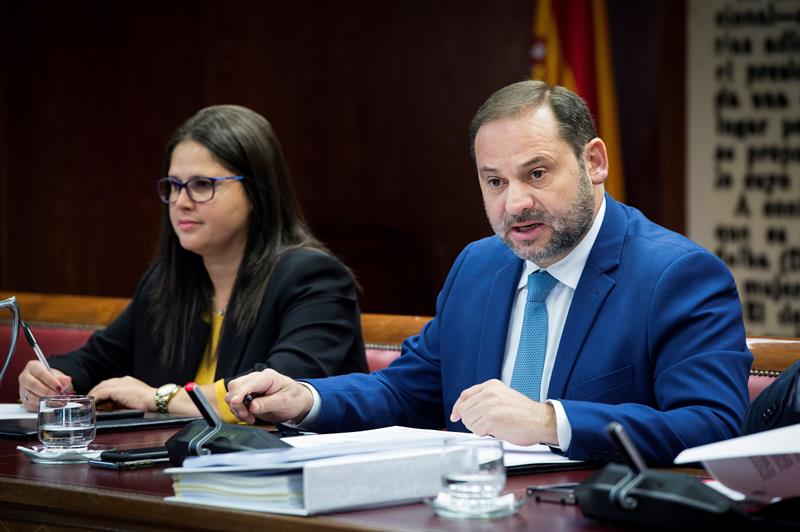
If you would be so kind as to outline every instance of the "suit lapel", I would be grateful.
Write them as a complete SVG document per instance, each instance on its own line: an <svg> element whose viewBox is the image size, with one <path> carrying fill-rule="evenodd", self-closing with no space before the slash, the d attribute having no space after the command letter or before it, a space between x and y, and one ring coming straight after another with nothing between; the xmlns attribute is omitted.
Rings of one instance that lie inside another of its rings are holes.
<svg viewBox="0 0 800 532"><path fill-rule="evenodd" d="M571 303L562 334L548 390L548 398L563 398L570 375L584 345L596 317L609 293L617 282L608 274L618 266L627 228L627 222L623 207L606 194L606 211L602 226L588 258Z"/></svg>
<svg viewBox="0 0 800 532"><path fill-rule="evenodd" d="M606 297L616 283L594 264L587 261L572 300L561 338L548 390L548 398L562 398L571 372L594 321Z"/></svg>
<svg viewBox="0 0 800 532"><path fill-rule="evenodd" d="M484 312L476 372L476 382L480 383L490 379L500 378L504 356L510 316L516 289L524 262L517 257L513 257L508 263L497 271L488 297Z"/></svg>
<svg viewBox="0 0 800 532"><path fill-rule="evenodd" d="M217 363L215 375L215 381L226 376L235 376L251 368L241 366L247 346L252 341L253 345L263 345L264 338L257 333L265 329L270 307L266 295L270 293L270 288L276 280L276 272L281 266L282 261L291 251L280 254L270 275L270 279L261 296L261 301L254 325L244 334L240 334L235 324L227 315L223 323L223 328L218 347ZM228 304L228 309L234 308L237 303L237 296L234 292Z"/></svg>

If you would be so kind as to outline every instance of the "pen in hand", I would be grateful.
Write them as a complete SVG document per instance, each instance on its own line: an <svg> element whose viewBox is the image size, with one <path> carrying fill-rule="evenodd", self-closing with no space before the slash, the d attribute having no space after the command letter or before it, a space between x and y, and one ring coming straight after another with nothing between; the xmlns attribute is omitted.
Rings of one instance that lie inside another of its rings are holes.
<svg viewBox="0 0 800 532"><path fill-rule="evenodd" d="M280 434L280 437L293 436L301 435L302 433L300 429L278 422L272 422L275 427L276 431ZM263 394L253 393L248 393L243 399L243 403L248 409L253 401L257 397L259 397Z"/></svg>
<svg viewBox="0 0 800 532"><path fill-rule="evenodd" d="M36 341L36 340L26 321L21 319L21 325L26 337L34 352L38 359L43 365L51 375L56 376L55 375L44 354Z"/></svg>

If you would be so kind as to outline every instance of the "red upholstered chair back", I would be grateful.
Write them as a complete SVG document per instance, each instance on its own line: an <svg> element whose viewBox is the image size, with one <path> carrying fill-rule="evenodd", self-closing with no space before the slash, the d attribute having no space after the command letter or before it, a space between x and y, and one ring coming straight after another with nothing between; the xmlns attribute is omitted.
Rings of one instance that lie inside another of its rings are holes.
<svg viewBox="0 0 800 532"><path fill-rule="evenodd" d="M46 356L65 353L80 347L87 341L94 329L85 327L54 326L50 324L35 323L28 323L36 339ZM20 329L16 351L7 370L4 382L0 383L0 403L16 402L18 398L17 376L29 361L35 359L35 355L25 338L23 333ZM9 324L1 323L0 330L0 363L7 352L11 333Z"/></svg>
<svg viewBox="0 0 800 532"><path fill-rule="evenodd" d="M800 358L800 338L748 336L747 341L748 347L754 355L754 360L748 384L749 392L751 401L779 376L781 372L790 366Z"/></svg>
<svg viewBox="0 0 800 532"><path fill-rule="evenodd" d="M400 355L401 345L406 338L417 334L423 326L431 317L381 314L371 314L367 313L362 315L361 321L368 365L370 371L376 371L384 368Z"/></svg>
<svg viewBox="0 0 800 532"><path fill-rule="evenodd" d="M0 292L0 299L16 296L22 318L28 322L43 351L47 356L65 353L83 345L94 330L104 327L123 311L128 304L129 299L102 297L10 292ZM27 362L35 357L21 330L16 350L4 379L0 384L0 402L12 402L18 399L18 375ZM4 361L10 340L10 313L0 313L0 365Z"/></svg>
<svg viewBox="0 0 800 532"><path fill-rule="evenodd" d="M380 370L388 366L393 360L399 356L401 351L399 345L394 346L378 344L365 344L366 354L369 370L371 372Z"/></svg>

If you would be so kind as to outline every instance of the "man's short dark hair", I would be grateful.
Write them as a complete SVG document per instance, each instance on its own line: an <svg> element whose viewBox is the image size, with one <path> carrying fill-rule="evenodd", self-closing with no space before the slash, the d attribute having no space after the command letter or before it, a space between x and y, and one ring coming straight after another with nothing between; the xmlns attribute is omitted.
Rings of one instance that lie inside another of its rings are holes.
<svg viewBox="0 0 800 532"><path fill-rule="evenodd" d="M479 128L485 123L500 119L516 117L528 111L547 104L558 122L561 138L570 145L579 161L582 159L583 149L588 142L597 136L595 124L587 105L583 99L566 88L534 80L527 80L506 86L492 94L475 114L470 125L470 148L474 160L475 157L475 141Z"/></svg>

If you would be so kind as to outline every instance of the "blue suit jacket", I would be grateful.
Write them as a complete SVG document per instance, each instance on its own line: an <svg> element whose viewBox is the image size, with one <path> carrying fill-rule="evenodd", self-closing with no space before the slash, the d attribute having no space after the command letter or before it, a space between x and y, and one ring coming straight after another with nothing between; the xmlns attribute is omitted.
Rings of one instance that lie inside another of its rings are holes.
<svg viewBox="0 0 800 532"><path fill-rule="evenodd" d="M748 403L747 383L752 357L747 348L737 290L729 270L717 257L685 238L648 221L640 212L606 197L607 209L601 230L589 256L569 309L549 386L549 398L561 400L573 431L568 454L571 458L604 461L612 460L613 445L605 433L605 425L614 420L622 423L650 465L669 463L682 449L736 436ZM321 412L314 429L322 432L356 430L397 424L418 427L466 430L463 424L448 421L452 407L462 390L486 380L500 378L512 305L523 263L495 236L469 244L457 258L437 299L436 315L417 336L405 340L402 354L390 367L370 375L351 375L308 381L321 393Z"/></svg>

